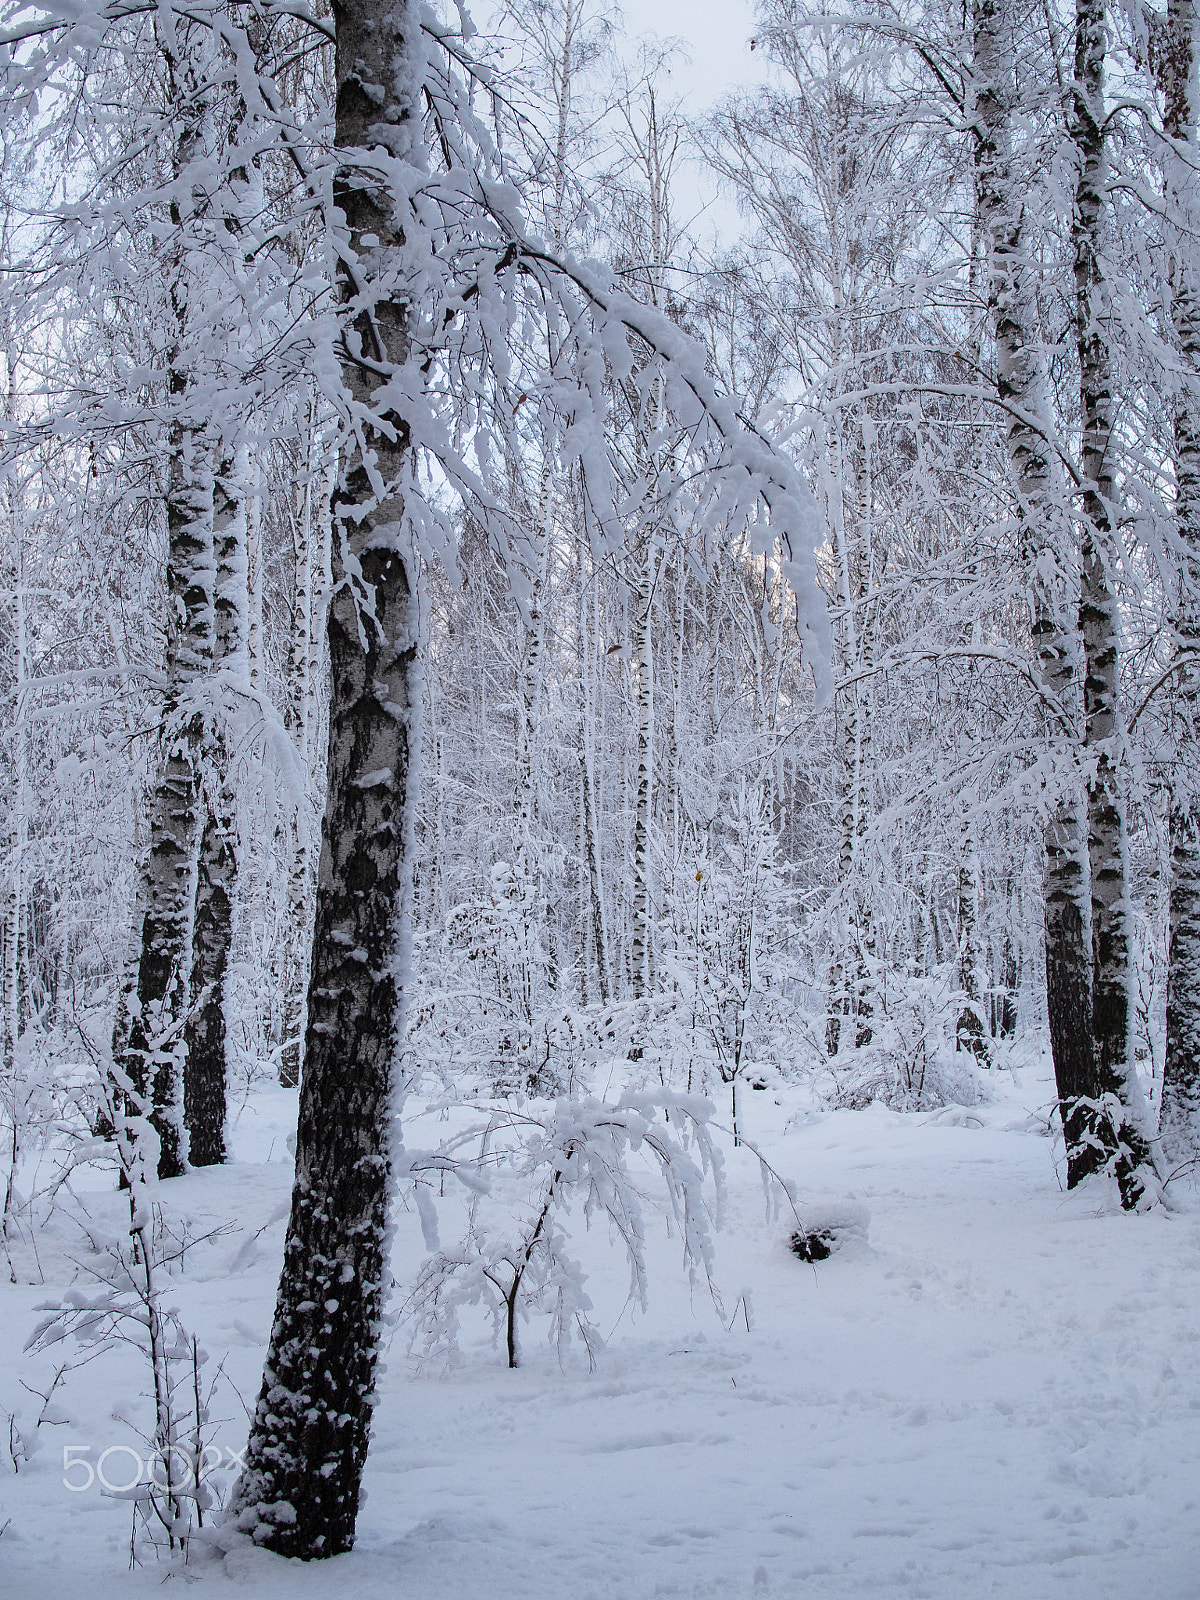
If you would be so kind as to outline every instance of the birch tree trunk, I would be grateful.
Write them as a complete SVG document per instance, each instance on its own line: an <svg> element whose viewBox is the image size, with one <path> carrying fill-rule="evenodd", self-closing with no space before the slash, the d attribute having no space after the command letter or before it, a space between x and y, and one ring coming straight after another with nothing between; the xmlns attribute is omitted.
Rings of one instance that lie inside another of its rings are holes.
<svg viewBox="0 0 1200 1600"><path fill-rule="evenodd" d="M632 926L630 960L631 990L634 998L645 998L651 988L653 898L651 884L650 835L653 801L652 795L655 754L653 623L657 565L657 544L648 532L641 551L637 555L638 569L631 596L633 604L633 646L632 669L636 706L636 740L635 807L633 837L633 880L631 906Z"/></svg>
<svg viewBox="0 0 1200 1600"><path fill-rule="evenodd" d="M328 774L296 1150L296 1175L273 1331L242 1475L231 1501L240 1526L277 1553L308 1559L332 1556L352 1546L370 1426L384 1288L392 1080L401 1027L401 905L411 850L410 752L415 738L417 603L400 529L402 503L395 489L408 454L408 431L398 415L377 408L376 393L408 355L407 307L377 286L395 265L404 236L373 148L402 163L411 149L420 108L412 103L415 7L389 0L348 0L336 11L336 143L342 157L334 194L348 224L357 281L343 284L348 308L341 345L342 374L357 432L334 497L334 572L328 622L331 680Z"/></svg>
<svg viewBox="0 0 1200 1600"><path fill-rule="evenodd" d="M0 956L2 960L0 1020L4 1048L0 1052L0 1111L11 1124L4 1132L8 1170L0 1226L0 1236L8 1240L22 1137L22 1111L20 1103L18 1049L23 1023L21 964L25 900L25 856L29 833L28 802L28 648L26 606L25 531L16 490L10 487L8 504L11 512L14 613L11 778L8 800L9 813L8 868L0 927ZM10 350L7 363L10 379L15 366Z"/></svg>
<svg viewBox="0 0 1200 1600"><path fill-rule="evenodd" d="M190 959L193 904L193 861L198 823L200 745L203 739L203 717L188 702L210 669L212 636L212 483L206 447L200 431L185 423L176 426L172 438L167 512L169 545L167 583L175 623L168 634L164 715L165 752L149 807L149 848L139 884L140 931L137 964L127 975L123 1004L129 1018L127 1034L118 1015L113 1052L138 1097L150 1099L152 1125L159 1139L158 1175L161 1179L181 1174L186 1161L180 1103L185 1049L184 1035L190 999Z"/></svg>
<svg viewBox="0 0 1200 1600"><path fill-rule="evenodd" d="M1087 1137L1086 1104L1098 1095L1091 1050L1091 994L1086 857L1071 745L1078 740L1077 640L1064 615L1075 563L1073 534L1054 457L1045 368L1038 328L1034 268L1023 232L1027 208L1013 171L1010 121L1015 93L1010 14L1005 0L977 0L974 17L976 99L975 150L978 201L992 248L989 299L995 334L998 396L1008 410L1006 445L1020 528L1022 564L1029 581L1032 638L1045 699L1048 736L1072 769L1044 831L1044 928L1047 1004L1055 1078L1067 1154L1068 1188L1094 1170L1096 1154Z"/></svg>
<svg viewBox="0 0 1200 1600"><path fill-rule="evenodd" d="M149 806L149 846L139 881L136 962L128 965L114 1028L113 1057L131 1089L134 1115L149 1103L151 1124L159 1140L158 1177L179 1176L188 1159L182 1114L185 1032L191 1000L191 941L194 905L194 862L199 824L199 763L205 727L200 692L211 671L214 629L213 475L210 444L197 405L195 355L189 344L192 303L205 293L208 197L202 179L189 176L204 159L209 97L205 59L184 23L164 38L160 46L180 124L173 160L181 197L172 200L171 217L175 230L168 305L175 339L169 359L169 392L174 415L169 434L166 506L168 608L162 762Z"/></svg>
<svg viewBox="0 0 1200 1600"><path fill-rule="evenodd" d="M1175 625L1177 650L1193 658L1182 668L1178 709L1181 735L1172 774L1171 817L1172 856L1169 907L1170 930L1165 1057L1160 1125L1164 1148L1174 1160L1200 1157L1200 786L1195 775L1200 754L1200 296L1196 265L1200 209L1196 174L1197 146L1195 66L1195 17L1193 0L1169 0L1167 38L1163 58L1165 101L1164 130L1175 146L1168 154L1168 209L1174 232L1170 276L1173 320L1182 368L1175 420L1176 525L1181 555Z"/></svg>
<svg viewBox="0 0 1200 1600"><path fill-rule="evenodd" d="M202 791L204 819L197 862L192 947L191 998L185 1033L184 1114L191 1166L217 1165L225 1161L226 1057L225 978L233 932L233 898L237 870L233 800L228 781L229 752L221 707L213 704L204 745ZM245 493L247 455L244 449L222 463L213 490L213 535L215 559L213 669L245 677L246 660L247 566L246 562ZM214 681L213 702L224 696L220 679Z"/></svg>
<svg viewBox="0 0 1200 1600"><path fill-rule="evenodd" d="M1099 1163L1111 1165L1127 1210L1157 1192L1138 1085L1131 1057L1126 817L1119 694L1119 615L1111 577L1116 558L1111 519L1114 490L1112 455L1112 367L1108 341L1108 304L1101 254L1106 175L1104 80L1106 41L1104 0L1077 0L1072 131L1077 163L1074 227L1077 343L1080 374L1083 499L1080 617L1085 656L1085 738L1090 770L1087 804L1092 926L1092 1028L1095 1079L1099 1097L1090 1110L1089 1141Z"/></svg>
<svg viewBox="0 0 1200 1600"><path fill-rule="evenodd" d="M186 1025L183 1106L191 1166L217 1165L225 1161L226 1061L225 979L233 936L233 903L237 876L234 801L229 782L230 750L228 716L236 708L230 697L248 689L249 593L247 520L251 454L244 442L222 437L219 418L208 418L213 458L221 463L214 479L212 505L214 567L212 667L215 674L209 699L200 769L202 822L196 869L189 1012ZM236 284L244 273L247 222L262 212L261 166L252 160L233 166L222 186L219 218L213 232L213 247L226 251L229 280ZM247 342L246 318L234 299L223 320L226 339L235 349ZM244 103L238 103L224 132L224 145L234 150L247 113Z"/></svg>
<svg viewBox="0 0 1200 1600"><path fill-rule="evenodd" d="M314 400L309 410L309 435L304 499L295 537L295 595L289 669L289 698L287 720L303 774L310 772L314 739L314 704L319 667L314 648L315 620L321 613L321 596L314 593L314 505L320 495L322 474L318 453L317 407ZM307 1003L306 983L308 962L311 897L310 834L306 792L298 794L293 819L292 857L288 880L287 945L284 968L283 1038L280 1061L280 1083L288 1088L299 1084ZM328 518L322 514L322 552Z"/></svg>
<svg viewBox="0 0 1200 1600"><path fill-rule="evenodd" d="M535 570L518 671L516 746L516 895L521 909L521 1011L526 1027L518 1049L528 1081L532 1082L537 1071L533 1051L532 1023L539 998L544 967L551 990L556 986L556 965L553 953L553 928L546 916L542 858L534 836L539 802L535 766L542 714L546 618L545 613L549 598L550 526L553 499L549 456L543 461L537 506L520 497L527 523L532 523Z"/></svg>
<svg viewBox="0 0 1200 1600"><path fill-rule="evenodd" d="M985 1031L979 976L981 954L978 935L979 869L978 855L970 822L964 817L961 824L959 847L958 892L959 982L968 1002L960 1012L956 1026L956 1049L971 1052L982 1065L990 1065L990 1052Z"/></svg>
<svg viewBox="0 0 1200 1600"><path fill-rule="evenodd" d="M583 840L592 940L595 955L597 984L601 1001L607 1005L612 995L605 916L595 763L596 741L596 700L599 677L595 663L596 653L603 648L596 575L593 571L591 584L583 585L582 551L580 558L579 641L581 688L580 739L579 757ZM591 619L587 613L587 595L591 594Z"/></svg>
<svg viewBox="0 0 1200 1600"><path fill-rule="evenodd" d="M864 841L870 822L871 670L873 649L871 620L861 604L869 595L870 573L857 537L857 498L843 480L848 469L840 422L830 432L830 504L841 616L836 634L839 671L853 680L840 690L839 846L837 865L840 920L837 948L831 965L825 1047L831 1056L848 1042L843 1036L843 1022L852 1022L854 1049L871 1043L873 1011L871 957L874 947L871 904L864 890Z"/></svg>

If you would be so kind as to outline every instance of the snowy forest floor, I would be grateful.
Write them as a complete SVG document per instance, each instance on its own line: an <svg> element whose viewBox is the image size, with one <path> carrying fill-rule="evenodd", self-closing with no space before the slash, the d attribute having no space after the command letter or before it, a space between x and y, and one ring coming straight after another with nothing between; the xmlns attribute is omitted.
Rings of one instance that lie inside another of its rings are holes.
<svg viewBox="0 0 1200 1600"><path fill-rule="evenodd" d="M239 1544L224 1555L195 1542L186 1568L153 1559L129 1571L131 1507L100 1492L63 1487L62 1446L136 1445L151 1416L141 1357L128 1346L107 1350L65 1379L31 1459L14 1475L0 1443L0 1592L9 1600L149 1595L185 1583L270 1597L451 1600L649 1600L656 1596L850 1600L873 1594L963 1600L994 1596L1036 1600L1195 1600L1200 1593L1200 1211L1123 1216L1097 1191L1062 1194L1044 1121L1051 1088L1041 1062L997 1074L994 1103L931 1115L815 1110L799 1088L744 1094L746 1128L808 1206L852 1197L870 1210L869 1237L812 1266L788 1252L789 1216L767 1221L756 1160L725 1143L729 1207L716 1252L725 1324L704 1289L692 1290L661 1212L649 1207L651 1302L648 1315L624 1309L627 1268L605 1225L573 1232L606 1345L592 1374L578 1356L561 1366L536 1315L524 1328L522 1369L510 1373L482 1324L464 1323L462 1360L450 1373L415 1370L401 1330L387 1355L355 1551L304 1567ZM237 1117L231 1163L166 1185L163 1202L198 1231L225 1222L231 1230L190 1252L167 1297L250 1404L258 1390L292 1176L286 1143L296 1095L279 1089L255 1093ZM87 1243L64 1210L38 1244L45 1283L0 1288L0 1403L28 1433L40 1406L19 1382L36 1386L64 1351L22 1356L39 1304L69 1287ZM403 1285L425 1252L415 1217L400 1216L393 1263ZM246 1418L228 1386L215 1408L217 1445L241 1449ZM122 1198L101 1189L80 1194L97 1226L119 1229Z"/></svg>

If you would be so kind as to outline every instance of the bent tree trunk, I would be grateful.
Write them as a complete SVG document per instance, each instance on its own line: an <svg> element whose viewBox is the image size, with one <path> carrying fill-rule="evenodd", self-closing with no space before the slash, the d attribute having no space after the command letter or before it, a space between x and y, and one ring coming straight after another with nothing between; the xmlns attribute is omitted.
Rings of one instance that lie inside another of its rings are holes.
<svg viewBox="0 0 1200 1600"><path fill-rule="evenodd" d="M405 160L415 133L414 75L408 57L414 7L383 0L348 0L336 10L336 142L342 154L335 199L345 215L358 265L355 284L347 284L341 370L357 432L334 497L334 585L328 620L331 679L328 775L296 1148L296 1175L274 1326L242 1475L231 1502L240 1527L277 1553L308 1559L334 1556L352 1546L369 1433L384 1287L392 1076L399 1032L401 897L410 839L409 757L415 735L417 607L401 539L401 502L395 489L409 449L402 420L375 405L375 392L408 356L406 308L375 293L404 243L393 200L368 152L381 146L395 160ZM373 492L367 454L386 489Z"/></svg>
<svg viewBox="0 0 1200 1600"><path fill-rule="evenodd" d="M1168 207L1174 235L1170 274L1173 318L1182 371L1175 420L1176 523L1181 553L1175 630L1178 651L1192 658L1182 669L1179 701L1181 737L1172 771L1171 818L1172 850L1165 1063L1160 1124L1164 1148L1171 1159L1186 1160L1200 1156L1200 786L1196 783L1200 736L1200 645L1200 286L1197 282L1195 229L1200 218L1200 185L1196 177L1197 137L1194 89L1195 21L1193 0L1169 0L1167 49L1163 51L1165 131L1175 145L1168 158Z"/></svg>

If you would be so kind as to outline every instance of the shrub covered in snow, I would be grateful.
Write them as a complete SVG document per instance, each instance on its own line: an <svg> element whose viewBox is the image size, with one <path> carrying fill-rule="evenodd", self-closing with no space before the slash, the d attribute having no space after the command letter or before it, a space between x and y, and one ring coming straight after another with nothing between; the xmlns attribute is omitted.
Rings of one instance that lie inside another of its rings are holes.
<svg viewBox="0 0 1200 1600"><path fill-rule="evenodd" d="M831 1108L859 1109L877 1101L899 1111L931 1111L949 1104L978 1105L992 1098L988 1081L971 1052L957 1048L957 1024L967 998L941 973L928 978L911 976L886 1014L871 1019L869 1040L857 1047L844 1048L828 1060L817 1079L816 1090L821 1100Z"/></svg>

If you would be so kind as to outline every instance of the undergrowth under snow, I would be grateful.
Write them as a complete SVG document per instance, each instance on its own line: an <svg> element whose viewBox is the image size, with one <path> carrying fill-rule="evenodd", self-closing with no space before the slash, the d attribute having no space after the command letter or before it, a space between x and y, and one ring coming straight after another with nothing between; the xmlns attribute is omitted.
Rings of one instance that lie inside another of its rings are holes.
<svg viewBox="0 0 1200 1600"><path fill-rule="evenodd" d="M130 1571L132 1506L126 1498L64 1487L64 1447L120 1483L152 1426L142 1357L117 1343L67 1373L44 1404L55 1369L87 1352L66 1342L23 1356L43 1304L87 1287L96 1251L121 1231L124 1202L101 1174L79 1174L37 1247L17 1254L18 1282L1 1290L0 1590L8 1600L113 1600L185 1585L270 1597L442 1600L858 1599L873 1594L944 1600L1196 1600L1200 1554L1200 1211L1122 1215L1101 1189L1063 1194L1045 1118L1051 1091L1044 1062L997 1071L992 1101L931 1114L821 1108L805 1090L778 1084L742 1097L746 1132L792 1189L806 1226L851 1217L844 1246L814 1265L790 1253L791 1208L768 1217L757 1157L716 1132L727 1179L723 1228L714 1237L714 1294L685 1266L664 1193L643 1170L647 1309L631 1303L629 1255L604 1219L585 1229L579 1207L560 1219L569 1251L585 1273L589 1318L603 1344L550 1347L551 1316L535 1312L521 1328L522 1367L510 1372L483 1305L459 1307L457 1352L434 1349L399 1321L386 1357L356 1550L329 1562L300 1567L219 1535L193 1539L186 1565L143 1556ZM209 1354L211 1486L228 1485L262 1370L290 1190L294 1092L268 1088L247 1101L232 1132L233 1163L170 1182L160 1193L167 1227L188 1244L165 1299ZM397 1217L394 1308L402 1309L429 1251L416 1209ZM408 1105L407 1144L431 1149L472 1112ZM432 1191L444 1248L471 1190Z"/></svg>

